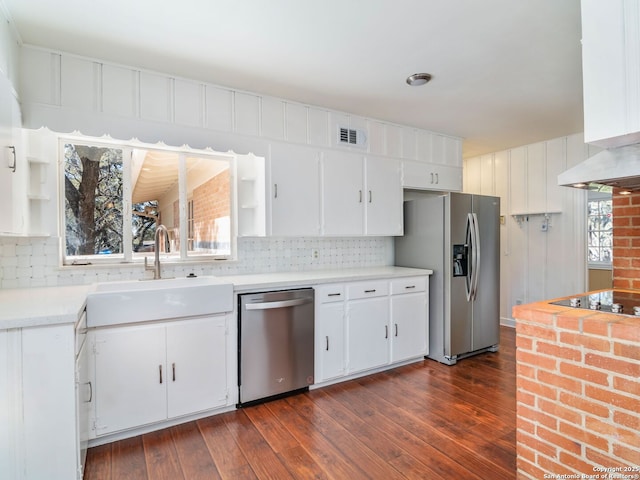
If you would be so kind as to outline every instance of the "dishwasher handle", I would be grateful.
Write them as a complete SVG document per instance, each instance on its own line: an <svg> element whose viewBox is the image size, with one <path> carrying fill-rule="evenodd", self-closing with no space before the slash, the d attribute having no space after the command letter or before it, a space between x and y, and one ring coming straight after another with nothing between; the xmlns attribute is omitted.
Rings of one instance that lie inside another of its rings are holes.
<svg viewBox="0 0 640 480"><path fill-rule="evenodd" d="M297 306L313 302L313 300L308 298L302 298L300 299L287 300L279 301L265 302L249 304L245 305L246 310L261 310L290 307Z"/></svg>

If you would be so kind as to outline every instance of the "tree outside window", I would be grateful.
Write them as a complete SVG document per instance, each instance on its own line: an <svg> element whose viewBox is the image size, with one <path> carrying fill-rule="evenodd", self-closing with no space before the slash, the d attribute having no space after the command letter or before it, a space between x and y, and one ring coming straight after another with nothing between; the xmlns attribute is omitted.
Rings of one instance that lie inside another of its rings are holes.
<svg viewBox="0 0 640 480"><path fill-rule="evenodd" d="M199 256L210 256L228 258L232 256L232 197L231 156L227 154L195 154L191 152L63 142L64 208L65 263L82 263L112 259L126 262L154 251L154 237L157 226L163 223L169 232L171 250L163 255L183 259ZM182 245L180 237L189 239Z"/></svg>

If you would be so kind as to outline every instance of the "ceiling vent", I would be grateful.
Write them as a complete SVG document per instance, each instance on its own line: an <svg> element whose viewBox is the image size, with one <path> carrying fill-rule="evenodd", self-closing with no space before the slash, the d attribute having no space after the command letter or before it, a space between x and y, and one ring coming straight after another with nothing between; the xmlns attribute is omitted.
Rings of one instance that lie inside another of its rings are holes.
<svg viewBox="0 0 640 480"><path fill-rule="evenodd" d="M366 147L366 137L365 132L361 130L351 129L343 127L338 127L338 142L340 145L344 145L362 147Z"/></svg>

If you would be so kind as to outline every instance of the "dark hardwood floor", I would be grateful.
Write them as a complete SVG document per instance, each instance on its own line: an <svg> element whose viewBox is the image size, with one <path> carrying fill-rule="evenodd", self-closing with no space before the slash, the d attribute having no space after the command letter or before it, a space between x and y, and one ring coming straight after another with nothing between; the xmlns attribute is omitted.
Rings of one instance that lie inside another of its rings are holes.
<svg viewBox="0 0 640 480"><path fill-rule="evenodd" d="M450 367L428 360L298 395L219 415L90 449L88 453L85 480L160 479L350 479L514 479L516 475L515 426L515 330L501 326L501 344L499 353L488 353L462 360Z"/></svg>

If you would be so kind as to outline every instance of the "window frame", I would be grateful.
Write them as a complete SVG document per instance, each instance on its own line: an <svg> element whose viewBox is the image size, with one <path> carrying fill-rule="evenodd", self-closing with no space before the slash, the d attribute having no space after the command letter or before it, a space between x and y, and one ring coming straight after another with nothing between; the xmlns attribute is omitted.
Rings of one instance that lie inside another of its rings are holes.
<svg viewBox="0 0 640 480"><path fill-rule="evenodd" d="M601 192L589 191L587 198L586 211L586 227L587 243L586 247L587 263L589 269L611 270L613 262L613 227L610 232L603 230L596 230L599 232L608 232L611 236L611 245L612 257L610 261L594 261L590 260L589 255L590 248L602 248L599 246L592 247L590 242L589 219L589 204L593 202L612 202L612 195L608 192ZM613 210L612 208L611 216L613 217ZM613 218L611 220L613 224Z"/></svg>
<svg viewBox="0 0 640 480"><path fill-rule="evenodd" d="M132 154L136 149L155 151L172 152L178 155L178 192L179 238L187 240L188 224L187 157L196 157L228 162L229 175L230 235L229 255L189 252L188 241L180 241L180 247L177 251L168 253L160 252L160 257L163 262L176 264L224 260L229 261L237 261L237 199L236 172L237 158L234 152L221 152L210 149L193 149L189 147L175 147L132 141L123 141L85 136L62 135L58 136L58 186L59 190L58 201L58 217L60 240L60 258L62 267L94 265L132 265L144 263L145 257L154 256L153 252L133 252L133 236L131 227L132 217ZM104 255L98 254L69 256L66 252L65 183L65 144L83 145L122 150L123 186L123 253Z"/></svg>

